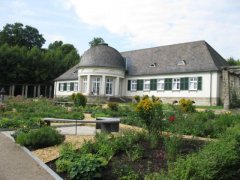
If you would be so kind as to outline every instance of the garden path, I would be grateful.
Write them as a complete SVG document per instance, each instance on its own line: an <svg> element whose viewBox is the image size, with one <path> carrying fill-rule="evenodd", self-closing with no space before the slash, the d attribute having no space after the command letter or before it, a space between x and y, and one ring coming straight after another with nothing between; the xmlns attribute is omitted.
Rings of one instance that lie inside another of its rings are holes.
<svg viewBox="0 0 240 180"><path fill-rule="evenodd" d="M28 180L32 179L37 180L48 180L55 179L46 171L34 160L18 145L8 137L2 133L0 133L0 179L3 180Z"/></svg>

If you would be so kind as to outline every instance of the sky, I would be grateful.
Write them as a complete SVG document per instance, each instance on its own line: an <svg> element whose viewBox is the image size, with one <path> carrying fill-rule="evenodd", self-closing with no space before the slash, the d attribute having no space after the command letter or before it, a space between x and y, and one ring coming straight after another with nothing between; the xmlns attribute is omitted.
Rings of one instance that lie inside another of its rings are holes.
<svg viewBox="0 0 240 180"><path fill-rule="evenodd" d="M40 0L0 0L0 31L7 23L12 24L19 22L37 28L46 40L44 47L48 47L49 44L57 40L61 40L65 43L73 44L81 55L89 48L89 42L95 37L101 37L111 46L121 52L125 51L188 42L202 40L207 42L225 58L233 57L240 60L240 0Z"/></svg>

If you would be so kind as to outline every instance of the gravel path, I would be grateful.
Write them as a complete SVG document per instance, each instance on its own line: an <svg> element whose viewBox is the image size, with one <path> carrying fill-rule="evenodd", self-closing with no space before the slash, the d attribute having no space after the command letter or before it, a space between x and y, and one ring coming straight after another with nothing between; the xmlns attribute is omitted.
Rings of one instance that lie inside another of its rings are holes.
<svg viewBox="0 0 240 180"><path fill-rule="evenodd" d="M0 133L0 179L3 180L50 180L54 179L51 175L40 166L39 166L35 160L34 160L25 152L23 150L20 146L16 144L8 137L2 133Z"/></svg>

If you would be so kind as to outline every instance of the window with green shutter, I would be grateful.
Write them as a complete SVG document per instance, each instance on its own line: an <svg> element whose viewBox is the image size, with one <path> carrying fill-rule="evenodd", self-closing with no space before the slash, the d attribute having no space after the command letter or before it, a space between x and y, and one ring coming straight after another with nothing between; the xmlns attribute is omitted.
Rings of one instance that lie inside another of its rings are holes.
<svg viewBox="0 0 240 180"><path fill-rule="evenodd" d="M68 90L67 89L67 83L64 83L63 90L64 91Z"/></svg>
<svg viewBox="0 0 240 180"><path fill-rule="evenodd" d="M131 89L131 80L128 80L128 91L132 90Z"/></svg>
<svg viewBox="0 0 240 180"><path fill-rule="evenodd" d="M150 90L157 90L157 79L151 79L150 82Z"/></svg>
<svg viewBox="0 0 240 180"><path fill-rule="evenodd" d="M172 90L172 78L166 78L165 81L165 88L163 89L168 90Z"/></svg>
<svg viewBox="0 0 240 180"><path fill-rule="evenodd" d="M189 86L189 78L187 77L183 78L180 78L180 90L188 90Z"/></svg>
<svg viewBox="0 0 240 180"><path fill-rule="evenodd" d="M70 84L70 91L73 91L74 89L74 83L72 81Z"/></svg>
<svg viewBox="0 0 240 180"><path fill-rule="evenodd" d="M137 80L137 90L141 90L139 91L143 90L143 80Z"/></svg>
<svg viewBox="0 0 240 180"><path fill-rule="evenodd" d="M198 77L198 90L202 90L202 77Z"/></svg>

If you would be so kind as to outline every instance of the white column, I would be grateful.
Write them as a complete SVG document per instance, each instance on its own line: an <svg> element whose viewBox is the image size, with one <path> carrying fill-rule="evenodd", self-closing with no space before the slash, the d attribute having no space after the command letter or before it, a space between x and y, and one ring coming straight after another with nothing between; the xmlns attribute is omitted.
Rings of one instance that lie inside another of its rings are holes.
<svg viewBox="0 0 240 180"><path fill-rule="evenodd" d="M59 91L58 87L59 89L58 84L55 80L54 85L54 95L53 95L55 99L57 92L58 91Z"/></svg>
<svg viewBox="0 0 240 180"><path fill-rule="evenodd" d="M22 85L22 97L24 97L24 85Z"/></svg>
<svg viewBox="0 0 240 180"><path fill-rule="evenodd" d="M82 93L82 76L79 76L78 81L78 92Z"/></svg>
<svg viewBox="0 0 240 180"><path fill-rule="evenodd" d="M12 85L12 94L11 92L12 96L14 96L15 92L15 85Z"/></svg>
<svg viewBox="0 0 240 180"><path fill-rule="evenodd" d="M85 94L90 95L91 95L91 76L89 75L87 75L87 93Z"/></svg>
<svg viewBox="0 0 240 180"><path fill-rule="evenodd" d="M25 88L25 98L29 97L28 96L28 85L26 85Z"/></svg>
<svg viewBox="0 0 240 180"><path fill-rule="evenodd" d="M41 85L38 85L38 97L40 97L41 87Z"/></svg>
<svg viewBox="0 0 240 180"><path fill-rule="evenodd" d="M9 96L12 96L11 91L12 93L12 86L10 84L9 89Z"/></svg>
<svg viewBox="0 0 240 180"><path fill-rule="evenodd" d="M114 96L120 96L119 91L119 80L120 82L119 77L116 77L115 83L114 86L115 91Z"/></svg>
<svg viewBox="0 0 240 180"><path fill-rule="evenodd" d="M49 88L49 98L53 97L52 96L52 85L50 85Z"/></svg>
<svg viewBox="0 0 240 180"><path fill-rule="evenodd" d="M102 75L102 81L101 85L100 94L101 96L105 96L106 80L106 76L104 75Z"/></svg>
<svg viewBox="0 0 240 180"><path fill-rule="evenodd" d="M34 85L34 86L33 98L37 97L36 96L36 85Z"/></svg>

